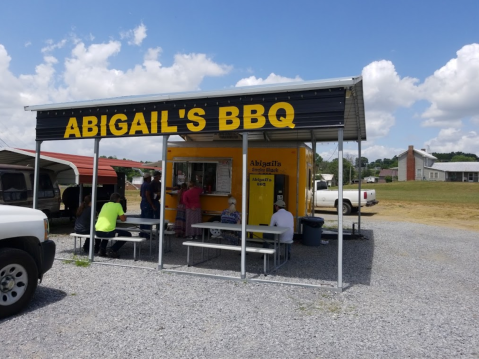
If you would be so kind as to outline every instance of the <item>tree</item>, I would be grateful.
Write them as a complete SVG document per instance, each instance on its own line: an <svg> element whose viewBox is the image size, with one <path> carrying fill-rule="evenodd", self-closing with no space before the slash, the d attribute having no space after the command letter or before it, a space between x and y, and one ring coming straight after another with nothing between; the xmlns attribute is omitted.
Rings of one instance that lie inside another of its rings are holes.
<svg viewBox="0 0 479 359"><path fill-rule="evenodd" d="M316 173L320 172L324 167L323 164L323 159L320 155L316 153L315 156L315 161Z"/></svg>
<svg viewBox="0 0 479 359"><path fill-rule="evenodd" d="M368 158L364 157L361 157L361 167L363 167L363 168L368 166L369 162ZM355 166L356 168L360 165L358 164L359 162L359 158L356 158L355 161Z"/></svg>
<svg viewBox="0 0 479 359"><path fill-rule="evenodd" d="M464 155L454 155L450 160L450 162L473 162L477 160L473 157L468 156Z"/></svg>
<svg viewBox="0 0 479 359"><path fill-rule="evenodd" d="M352 179L356 177L356 172L350 161L344 158L343 161L343 184L345 184L350 183ZM338 163L338 159L335 159L330 162L329 162L327 167L326 169L327 173L333 174L337 180L338 178L339 180L338 173L339 173L338 168L339 168Z"/></svg>

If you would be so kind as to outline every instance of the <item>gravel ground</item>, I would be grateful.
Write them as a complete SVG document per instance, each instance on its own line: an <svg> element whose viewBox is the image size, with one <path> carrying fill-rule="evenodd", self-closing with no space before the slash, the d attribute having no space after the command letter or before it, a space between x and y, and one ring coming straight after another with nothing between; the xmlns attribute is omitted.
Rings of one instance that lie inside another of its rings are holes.
<svg viewBox="0 0 479 359"><path fill-rule="evenodd" d="M103 262L144 267L136 268L94 264L85 268L58 259L46 275L28 309L20 315L0 322L2 358L295 358L479 358L479 259L479 243L477 233L422 225L374 221L363 221L364 232L369 240L344 241L344 278L345 290L341 293L281 284L264 284L158 272L155 268L157 259L148 255L148 246L144 244L140 261L132 262L130 243L121 250L122 258L117 260L98 258ZM306 247L296 243L293 247L293 259L267 280L307 283L335 284L337 272L337 242L332 240L328 246ZM239 276L239 257L237 253L224 253L218 258L194 267L185 268L186 253L180 242L174 241L172 252L165 254L165 267L204 273ZM73 243L67 236L59 235L52 237L57 241L57 257L71 258ZM247 278L265 278L261 273L262 260L254 255L247 255Z"/></svg>

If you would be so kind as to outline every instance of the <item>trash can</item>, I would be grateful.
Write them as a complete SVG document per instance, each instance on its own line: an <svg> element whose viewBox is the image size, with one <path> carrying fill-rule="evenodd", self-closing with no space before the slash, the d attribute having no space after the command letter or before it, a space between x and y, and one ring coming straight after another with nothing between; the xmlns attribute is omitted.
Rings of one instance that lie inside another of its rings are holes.
<svg viewBox="0 0 479 359"><path fill-rule="evenodd" d="M322 227L324 223L324 219L320 217L301 217L302 231L303 231L302 236L302 244L308 246L320 246L321 242Z"/></svg>

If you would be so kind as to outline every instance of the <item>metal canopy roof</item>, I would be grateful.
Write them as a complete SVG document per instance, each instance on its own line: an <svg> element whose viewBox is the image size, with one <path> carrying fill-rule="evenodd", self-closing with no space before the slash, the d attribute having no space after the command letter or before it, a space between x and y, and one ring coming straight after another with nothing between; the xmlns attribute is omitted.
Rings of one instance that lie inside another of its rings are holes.
<svg viewBox="0 0 479 359"><path fill-rule="evenodd" d="M132 96L76 102L30 106L24 108L28 111L49 111L107 106L135 105L182 100L201 99L209 99L218 97L283 93L302 90L324 90L341 88L346 90L344 117L344 127L343 137L345 141L351 141L366 140L366 132L362 76L314 81L308 81L283 84L244 87L210 92L196 92L150 95ZM338 140L338 127L320 127L308 129L285 129L269 131L248 132L249 141L283 141L310 142L314 140L318 142L334 142ZM225 132L219 133L193 133L181 136L187 141L241 140L241 134Z"/></svg>
<svg viewBox="0 0 479 359"><path fill-rule="evenodd" d="M40 168L49 169L56 172L58 183L64 185L85 183L83 184L91 184L93 173L93 157L67 154L41 151L40 160ZM112 159L99 158L98 171L98 184L117 184L117 175L112 166L130 168L153 169L156 167L145 166L141 163L136 161ZM20 165L34 167L35 161L35 150L8 148L0 149L0 163L5 164Z"/></svg>

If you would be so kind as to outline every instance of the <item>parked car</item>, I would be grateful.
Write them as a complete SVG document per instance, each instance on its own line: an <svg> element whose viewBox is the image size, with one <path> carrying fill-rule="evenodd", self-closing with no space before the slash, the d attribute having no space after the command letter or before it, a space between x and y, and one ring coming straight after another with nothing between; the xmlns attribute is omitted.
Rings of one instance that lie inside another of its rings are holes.
<svg viewBox="0 0 479 359"><path fill-rule="evenodd" d="M26 207L33 208L34 169L30 167L24 166L10 165L0 164L0 204ZM57 217L60 212L61 197L55 173L48 170L41 170L39 176L38 203L37 208L45 213L48 218Z"/></svg>
<svg viewBox="0 0 479 359"><path fill-rule="evenodd" d="M0 319L17 313L24 309L33 297L39 281L48 270L52 267L56 248L55 243L49 239L49 222L47 216L42 211L14 206L0 205Z"/></svg>

